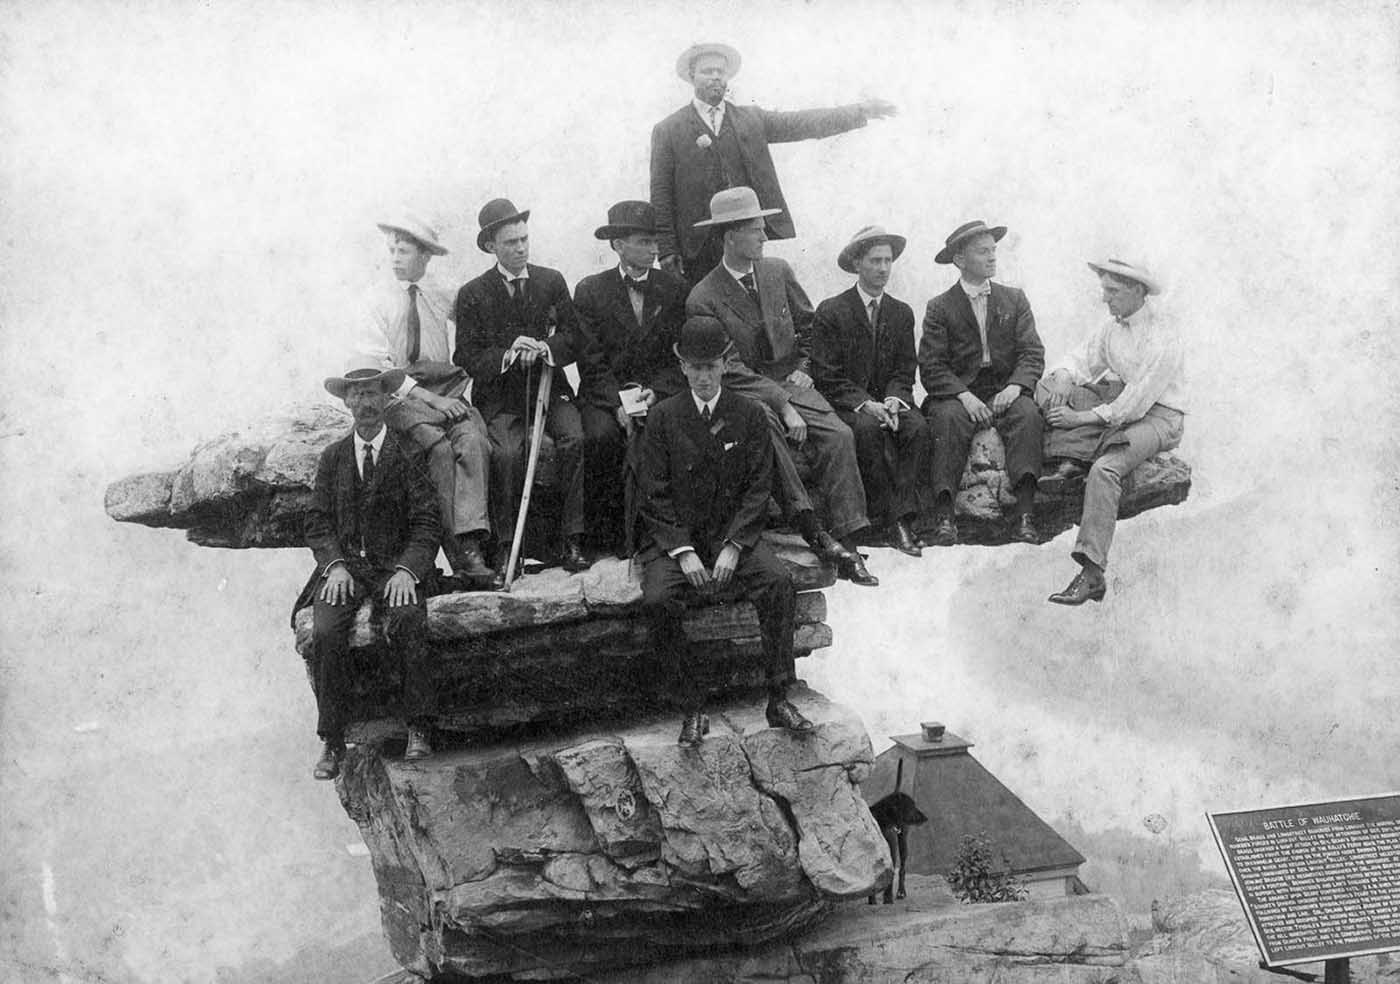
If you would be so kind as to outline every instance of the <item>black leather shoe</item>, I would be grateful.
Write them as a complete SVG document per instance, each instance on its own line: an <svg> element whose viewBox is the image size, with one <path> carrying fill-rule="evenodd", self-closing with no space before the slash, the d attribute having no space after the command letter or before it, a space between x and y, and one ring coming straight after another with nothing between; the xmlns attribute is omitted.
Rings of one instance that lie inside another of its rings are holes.
<svg viewBox="0 0 1400 984"><path fill-rule="evenodd" d="M837 569L838 577L843 578L861 586L878 586L880 582L877 577L869 573L861 556L857 553L846 551L847 558L837 562Z"/></svg>
<svg viewBox="0 0 1400 984"><path fill-rule="evenodd" d="M1030 514L1023 514L1015 520L1011 534L1012 540L1030 544L1039 544L1041 540L1041 535Z"/></svg>
<svg viewBox="0 0 1400 984"><path fill-rule="evenodd" d="M583 552L579 536L571 536L567 538L561 562L563 568L572 573L580 572L588 569L590 564Z"/></svg>
<svg viewBox="0 0 1400 984"><path fill-rule="evenodd" d="M408 740L404 756L405 760L419 760L429 757L432 753L432 748L429 739L427 729L422 727L409 727Z"/></svg>
<svg viewBox="0 0 1400 984"><path fill-rule="evenodd" d="M891 525L887 532L888 544L906 555L914 557L921 557L921 549L906 522L902 518Z"/></svg>
<svg viewBox="0 0 1400 984"><path fill-rule="evenodd" d="M682 747L697 747L709 731L709 720L707 715L699 711L686 714L677 744Z"/></svg>
<svg viewBox="0 0 1400 984"><path fill-rule="evenodd" d="M940 516L933 531L924 535L924 541L931 546L952 546L958 544L958 532L956 523L952 516Z"/></svg>
<svg viewBox="0 0 1400 984"><path fill-rule="evenodd" d="M1057 495L1073 493L1082 487L1087 470L1082 463L1071 459L1065 459L1060 462L1054 471L1037 479L1037 489L1047 494Z"/></svg>
<svg viewBox="0 0 1400 984"><path fill-rule="evenodd" d="M1082 567L1064 591L1049 595L1048 602L1064 605L1078 606L1089 600L1102 603L1106 593L1106 582L1102 575L1091 573Z"/></svg>
<svg viewBox="0 0 1400 984"><path fill-rule="evenodd" d="M766 709L766 719L769 727L780 728L801 733L814 731L815 725L808 719L786 698L771 698Z"/></svg>
<svg viewBox="0 0 1400 984"><path fill-rule="evenodd" d="M452 566L454 575L461 576L467 583L476 582L487 585L496 574L486 563L477 538L477 534L462 534L456 538L456 549L448 559Z"/></svg>
<svg viewBox="0 0 1400 984"><path fill-rule="evenodd" d="M847 549L827 531L821 530L814 539L809 539L809 544L820 557L838 564L854 555Z"/></svg>
<svg viewBox="0 0 1400 984"><path fill-rule="evenodd" d="M338 776L345 751L345 745L341 742L326 741L320 758L314 768L313 775L316 780L332 780Z"/></svg>

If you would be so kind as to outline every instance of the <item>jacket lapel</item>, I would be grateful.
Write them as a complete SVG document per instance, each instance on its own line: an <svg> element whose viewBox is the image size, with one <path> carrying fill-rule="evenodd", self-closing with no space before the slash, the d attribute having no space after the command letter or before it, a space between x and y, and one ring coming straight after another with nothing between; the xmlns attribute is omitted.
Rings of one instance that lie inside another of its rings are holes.
<svg viewBox="0 0 1400 984"><path fill-rule="evenodd" d="M795 337L788 337L787 324L780 316L786 307L786 292L782 279L778 272L778 265L760 261L755 264L756 280L761 301L764 329L767 335L771 355L776 361L785 357L794 349Z"/></svg>

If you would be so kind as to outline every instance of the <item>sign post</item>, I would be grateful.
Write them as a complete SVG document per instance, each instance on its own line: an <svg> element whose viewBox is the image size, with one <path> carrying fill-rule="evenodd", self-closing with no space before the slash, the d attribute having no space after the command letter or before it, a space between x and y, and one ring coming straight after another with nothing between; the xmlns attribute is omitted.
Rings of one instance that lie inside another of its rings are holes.
<svg viewBox="0 0 1400 984"><path fill-rule="evenodd" d="M1206 816L1267 968L1325 960L1326 984L1349 984L1349 957L1400 950L1400 794L1245 811L1210 813Z"/></svg>

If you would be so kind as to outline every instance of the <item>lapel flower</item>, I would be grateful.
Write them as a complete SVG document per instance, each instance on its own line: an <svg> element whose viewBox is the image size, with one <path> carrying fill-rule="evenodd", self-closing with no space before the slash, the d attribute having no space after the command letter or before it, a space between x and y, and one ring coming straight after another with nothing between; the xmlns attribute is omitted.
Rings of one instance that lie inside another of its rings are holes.
<svg viewBox="0 0 1400 984"><path fill-rule="evenodd" d="M702 134L696 138L696 145L702 150L707 149L712 145L712 138L707 134Z"/></svg>

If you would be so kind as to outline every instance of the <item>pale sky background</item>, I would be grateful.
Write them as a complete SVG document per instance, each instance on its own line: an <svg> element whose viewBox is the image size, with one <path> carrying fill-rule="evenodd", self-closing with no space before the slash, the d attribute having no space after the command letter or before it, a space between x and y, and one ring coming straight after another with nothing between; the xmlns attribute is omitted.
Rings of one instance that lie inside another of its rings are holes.
<svg viewBox="0 0 1400 984"><path fill-rule="evenodd" d="M368 980L393 966L381 941L370 867L330 785L312 783L314 705L284 619L310 561L301 551L219 552L104 518L101 492L119 476L178 462L194 444L291 402L322 400L320 380L339 365L360 293L388 270L375 222L403 203L436 217L452 253L433 269L459 283L490 264L474 247L476 210L499 194L532 211L532 258L576 281L613 258L591 235L614 200L647 196L648 130L691 95L673 71L677 53L695 39L728 40L746 57L732 97L772 108L807 108L883 95L901 114L836 139L774 147L799 239L777 244L815 301L847 286L834 257L855 229L875 221L910 237L889 289L919 309L953 279L931 259L949 230L972 217L1010 226L998 278L1026 289L1052 360L1103 314L1086 257L1129 254L1161 271L1189 346L1193 406L1181 452L1196 469L1191 500L1120 526L1106 605L1066 611L1043 602L1073 574L1068 543L929 551L919 562L878 550L870 563L886 586L829 592L836 644L799 668L812 683L862 714L878 749L929 717L978 742L974 754L1091 857L1085 879L1134 908L1219 876L1202 811L1400 790L1393 715L1397 670L1397 258L1400 16L1392 3L816 3L7 3L0 7L0 336L15 382L0 404L0 597L10 614L0 630L0 977L72 982ZM1153 812L1169 821L1160 835L1141 824Z"/></svg>

